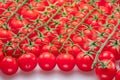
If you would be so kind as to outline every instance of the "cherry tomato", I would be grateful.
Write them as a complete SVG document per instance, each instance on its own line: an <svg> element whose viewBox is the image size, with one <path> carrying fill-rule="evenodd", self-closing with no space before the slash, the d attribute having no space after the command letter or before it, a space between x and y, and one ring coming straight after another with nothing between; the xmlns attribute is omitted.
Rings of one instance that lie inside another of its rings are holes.
<svg viewBox="0 0 120 80"><path fill-rule="evenodd" d="M22 49L28 53L32 53L33 54L37 57L41 54L41 50L39 46L35 45L33 46L23 46Z"/></svg>
<svg viewBox="0 0 120 80"><path fill-rule="evenodd" d="M12 32L11 31L0 28L0 38L1 38L3 42L5 42L9 41L12 37Z"/></svg>
<svg viewBox="0 0 120 80"><path fill-rule="evenodd" d="M4 55L1 49L0 50L0 69L1 67L1 61L4 59Z"/></svg>
<svg viewBox="0 0 120 80"><path fill-rule="evenodd" d="M73 56L71 54L67 54L63 53L64 54L60 54L57 58L57 64L60 69L60 70L65 71L70 71L74 68L75 64L75 60Z"/></svg>
<svg viewBox="0 0 120 80"><path fill-rule="evenodd" d="M26 72L32 71L36 66L37 64L37 59L35 55L31 53L28 53L24 54L18 58L18 62L19 66L21 69L22 70Z"/></svg>
<svg viewBox="0 0 120 80"><path fill-rule="evenodd" d="M120 70L118 70L115 77L115 80L120 80Z"/></svg>
<svg viewBox="0 0 120 80"><path fill-rule="evenodd" d="M101 62L97 64L96 68L95 69L96 74L100 79L101 80L111 80L115 77L116 71L116 66L114 62L110 60L106 60L108 59L104 60L106 59L102 60L101 61Z"/></svg>
<svg viewBox="0 0 120 80"><path fill-rule="evenodd" d="M27 10L26 8L25 12L22 13L22 14L24 18L34 20L38 18L38 11L33 9L29 9Z"/></svg>
<svg viewBox="0 0 120 80"><path fill-rule="evenodd" d="M81 52L77 55L76 59L76 63L79 69L83 71L91 71L92 70L92 66L95 56L94 54L90 54L86 53L86 54L82 52Z"/></svg>
<svg viewBox="0 0 120 80"><path fill-rule="evenodd" d="M1 65L1 70L4 74L8 75L12 75L16 73L18 69L18 63L17 62L14 58L7 56L2 60Z"/></svg>
<svg viewBox="0 0 120 80"><path fill-rule="evenodd" d="M109 60L113 60L111 61L115 62L115 58L114 54L109 51L103 51L99 56L99 60L108 59Z"/></svg>
<svg viewBox="0 0 120 80"><path fill-rule="evenodd" d="M76 58L76 56L79 55L77 54L81 52L81 51L79 47L74 45L75 46L66 46L66 48L65 49Z"/></svg>
<svg viewBox="0 0 120 80"><path fill-rule="evenodd" d="M56 66L56 59L54 55L52 53L48 52L43 52L38 58L38 63L41 68L46 71L50 71L51 70Z"/></svg>

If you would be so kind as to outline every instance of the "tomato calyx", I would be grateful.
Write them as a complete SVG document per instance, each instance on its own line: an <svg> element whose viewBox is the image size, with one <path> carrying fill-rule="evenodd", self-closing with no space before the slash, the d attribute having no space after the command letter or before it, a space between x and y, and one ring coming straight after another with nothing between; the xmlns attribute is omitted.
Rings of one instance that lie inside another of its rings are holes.
<svg viewBox="0 0 120 80"><path fill-rule="evenodd" d="M99 64L99 68L107 68L109 63L111 60L106 61L108 62L103 62L99 61L98 64Z"/></svg>

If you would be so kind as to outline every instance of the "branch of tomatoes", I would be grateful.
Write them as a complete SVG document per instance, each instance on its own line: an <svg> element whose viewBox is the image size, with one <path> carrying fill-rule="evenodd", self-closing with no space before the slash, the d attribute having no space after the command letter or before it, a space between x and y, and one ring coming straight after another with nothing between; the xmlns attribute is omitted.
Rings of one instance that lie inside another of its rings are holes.
<svg viewBox="0 0 120 80"><path fill-rule="evenodd" d="M8 23L11 18L17 13L19 9L25 5L28 1L29 0L24 0L22 4L16 8L16 10L11 14L13 15L9 16L6 22Z"/></svg>
<svg viewBox="0 0 120 80"><path fill-rule="evenodd" d="M39 59L38 63L43 70L51 70L56 66L54 65L58 64L59 68L64 71L69 71L73 69L75 65L76 64L79 68L80 69L84 71L91 71L91 65L93 61L97 51L99 47L103 48L102 44L113 30L114 26L117 24L116 22L118 15L119 17L119 12L116 12L116 16L112 13L114 15L110 16L112 9L110 4L109 6L109 3L104 4L100 3L100 4L100 8L93 10L93 8L97 8L98 6L93 5L93 3L91 3L96 1L94 0L90 0L93 1L91 2L85 2L86 1L91 1L89 0L80 0L84 2L77 1L79 0L46 0L34 0L33 0L29 0L29 4L25 5L23 8L22 14L15 14L15 17L13 17L12 24L13 25L9 24L11 28L16 30L15 36L10 40L11 36L8 31L12 32L9 30L0 29L0 33L5 35L0 36L0 38L2 42L0 42L0 48L1 46L2 45L7 46L2 50L6 50L5 55L5 59L3 60L7 61L7 59L12 59L8 57L8 53L12 53L14 55L9 55L12 57L17 59L20 65L20 68L25 71L29 71L33 69L36 66L34 65L32 69L28 70L28 68L24 70L22 65L21 64L27 65L25 64L23 59L27 57L28 56L33 57L32 61L30 60L29 59L27 63L32 64L36 64L36 60L35 55ZM110 58L106 61L101 61L99 65L101 65L104 70L111 62L111 55ZM8 42L7 45L1 44L4 41L5 37ZM60 7L64 2L64 1L68 4L66 6ZM112 60L114 61L113 57L114 58L112 53L104 52L112 55ZM109 19L109 24L105 24L107 23L105 18ZM19 58L15 56L13 56L18 54L19 53L20 53ZM66 50L67 51L63 53L62 54L62 49ZM45 62L46 57L48 59L47 55L50 59ZM8 52L11 51L10 48L14 50L14 52ZM11 47L12 43L16 44ZM96 56L96 60L98 60L98 56ZM25 21L23 20L28 21L28 23L24 22ZM37 34L33 35L35 31ZM118 43L117 40L114 44ZM49 6L48 3L52 3ZM60 8L56 7L54 6L59 6ZM22 54L22 51L26 53ZM99 52L100 53L96 55L99 55L102 52ZM118 32L114 35L119 34ZM17 52L19 51L20 48L21 52ZM120 46L117 44L118 48ZM4 34L4 33L8 33L9 34ZM19 0L15 1L19 2ZM39 51L39 47L41 48ZM75 60L76 58L76 62L75 64ZM36 11L37 9L38 13ZM99 34L96 33L101 33ZM3 59L3 54L2 57ZM56 61L57 58L57 63ZM44 66L41 65L46 65Z"/></svg>
<svg viewBox="0 0 120 80"><path fill-rule="evenodd" d="M41 26L48 27L48 25L50 22L59 12L65 5L61 5L63 6L59 7L55 13L55 15L54 13L51 17L46 23L42 24L41 25L36 27L29 33L22 39L20 40L14 49L13 55L15 55L17 48L19 48L20 45L22 41L23 41L28 38L31 34L38 30L38 28L43 27ZM35 26L39 23L41 23L39 19L37 19L35 24L33 25ZM26 1L25 0L25 2L26 2ZM24 4L25 4L25 3L24 2ZM19 34L19 33L18 32L18 34Z"/></svg>
<svg viewBox="0 0 120 80"><path fill-rule="evenodd" d="M118 22L114 28L112 33L110 34L106 40L102 45L96 54L96 56L92 65L92 67L93 69L96 65L98 61L99 56L103 49L109 41L116 31L117 30L120 23L120 19L118 19Z"/></svg>
<svg viewBox="0 0 120 80"><path fill-rule="evenodd" d="M79 22L81 23L77 23L79 24L75 26L73 30L69 33L67 38L62 44L61 48L59 50L60 53L61 51L64 47L66 43L70 38L73 33L75 32L78 27L84 23L84 22L91 14L95 9L92 10L90 10L88 14Z"/></svg>

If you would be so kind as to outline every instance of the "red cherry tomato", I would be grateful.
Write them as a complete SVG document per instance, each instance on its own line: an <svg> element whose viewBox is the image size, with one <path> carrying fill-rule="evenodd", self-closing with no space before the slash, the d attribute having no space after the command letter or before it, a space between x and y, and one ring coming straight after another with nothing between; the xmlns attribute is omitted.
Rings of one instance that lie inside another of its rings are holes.
<svg viewBox="0 0 120 80"><path fill-rule="evenodd" d="M71 54L67 54L63 53L65 54L60 54L57 58L57 64L60 69L60 70L65 71L70 71L74 68L75 64L75 60L73 56Z"/></svg>
<svg viewBox="0 0 120 80"><path fill-rule="evenodd" d="M120 70L118 70L115 77L115 80L120 80Z"/></svg>
<svg viewBox="0 0 120 80"><path fill-rule="evenodd" d="M8 75L12 75L16 73L18 69L18 64L14 58L10 57L8 57L8 56L4 58L1 63L1 70L4 74Z"/></svg>
<svg viewBox="0 0 120 80"><path fill-rule="evenodd" d="M101 60L105 59L112 60L114 63L115 61L115 57L113 53L109 51L103 51L99 56L99 60Z"/></svg>
<svg viewBox="0 0 120 80"><path fill-rule="evenodd" d="M56 65L56 59L54 55L52 53L48 52L43 52L38 58L38 63L40 67L41 68L46 71L49 71L53 69Z"/></svg>
<svg viewBox="0 0 120 80"><path fill-rule="evenodd" d="M107 60L101 60L101 63L98 63L95 69L96 74L100 79L101 80L113 80L114 76L115 78L116 70L116 66L114 62L106 59Z"/></svg>
<svg viewBox="0 0 120 80"><path fill-rule="evenodd" d="M86 54L82 52L78 54L76 58L76 63L79 69L83 71L91 71L92 70L92 66L95 56L94 54Z"/></svg>
<svg viewBox="0 0 120 80"><path fill-rule="evenodd" d="M26 72L32 71L36 66L37 64L37 59L35 55L31 53L28 53L24 54L18 58L18 62L19 66L21 69L22 70Z"/></svg>

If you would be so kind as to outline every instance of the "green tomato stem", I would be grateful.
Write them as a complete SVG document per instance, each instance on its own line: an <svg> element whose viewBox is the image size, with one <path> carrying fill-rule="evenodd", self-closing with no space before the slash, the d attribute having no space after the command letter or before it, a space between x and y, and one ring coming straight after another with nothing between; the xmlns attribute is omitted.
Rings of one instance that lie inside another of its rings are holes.
<svg viewBox="0 0 120 80"><path fill-rule="evenodd" d="M75 26L75 27L68 35L67 39L63 42L62 46L59 50L60 53L61 51L64 47L65 43L69 40L71 35L76 31L78 27L84 23L84 22L91 14L95 9L92 10L83 18L79 24Z"/></svg>
<svg viewBox="0 0 120 80"><path fill-rule="evenodd" d="M102 45L96 54L96 56L92 65L92 68L94 68L98 60L100 54L105 46L114 34L116 31L120 23L120 19L119 19L117 24L114 28L113 32L110 34L106 40Z"/></svg>
<svg viewBox="0 0 120 80"><path fill-rule="evenodd" d="M14 50L13 55L15 55L16 50L19 46L21 42L28 38L31 34L38 30L38 28L39 28L45 25L48 25L49 23L58 13L64 6L65 5L61 6L60 9L59 7L55 14L54 13L51 17L46 23L42 24L40 25L42 26L38 26L36 27L29 33L22 39L21 39L17 45L16 46ZM38 23L34 24L35 25Z"/></svg>
<svg viewBox="0 0 120 80"><path fill-rule="evenodd" d="M28 0L24 0L24 1L21 5L17 7L15 11L14 11L10 17L9 16L6 22L8 23L11 18L15 15L20 8L26 4Z"/></svg>

